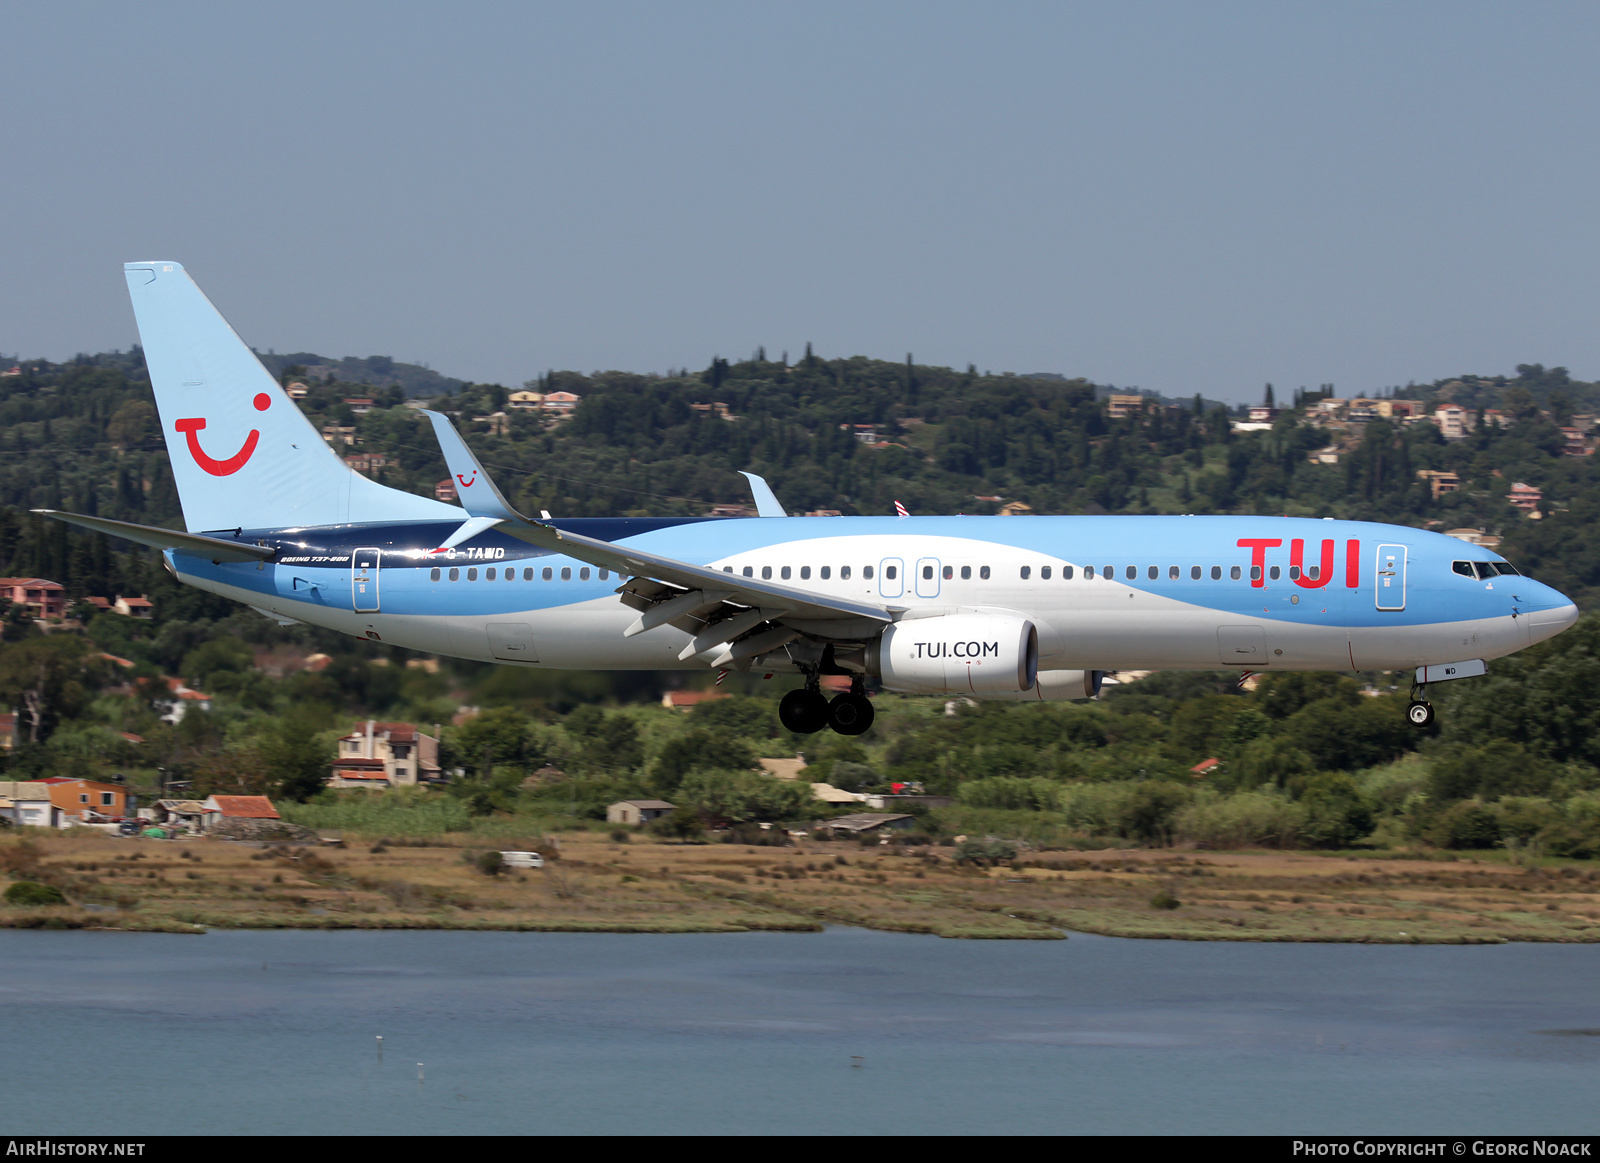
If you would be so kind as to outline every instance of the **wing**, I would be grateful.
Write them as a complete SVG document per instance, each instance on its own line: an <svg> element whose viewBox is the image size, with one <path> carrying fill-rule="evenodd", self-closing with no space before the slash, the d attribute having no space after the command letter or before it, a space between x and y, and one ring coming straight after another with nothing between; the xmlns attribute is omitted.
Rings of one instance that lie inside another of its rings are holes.
<svg viewBox="0 0 1600 1163"><path fill-rule="evenodd" d="M529 520L512 508L445 416L428 412L461 501L471 518L455 536L461 541L490 526L537 547L613 571L630 579L618 592L622 601L642 614L625 632L629 637L668 624L693 635L680 658L706 655L713 666L736 664L784 647L802 637L856 642L875 637L897 612L875 603L833 597L693 563L559 529L555 525Z"/></svg>

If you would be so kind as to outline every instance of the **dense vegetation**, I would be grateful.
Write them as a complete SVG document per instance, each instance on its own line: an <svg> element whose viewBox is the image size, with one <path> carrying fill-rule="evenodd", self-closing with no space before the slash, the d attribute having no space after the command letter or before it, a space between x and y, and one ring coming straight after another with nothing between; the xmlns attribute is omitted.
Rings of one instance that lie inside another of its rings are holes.
<svg viewBox="0 0 1600 1163"><path fill-rule="evenodd" d="M1246 694L1227 675L1162 674L1112 689L1098 704L1025 707L882 697L878 727L863 740L788 736L775 725L773 683L733 679L745 694L680 715L648 705L675 676L542 674L440 660L274 622L170 581L154 556L26 514L50 506L154 524L176 522L179 510L138 352L25 364L0 384L0 573L59 579L73 596L149 593L158 615L147 624L77 606L85 631L43 633L15 608L0 617L0 700L18 712L20 740L4 776L123 772L144 789L180 780L191 790L259 790L317 802L299 810L315 822L382 816L397 832L525 812L596 819L615 798L656 794L687 806L671 827L806 815L795 787L749 773L754 758L807 752L814 778L859 791L910 779L958 801L924 820L925 828L1081 843L1102 839L1337 847L1361 842L1533 848L1555 855L1592 856L1600 849L1599 623L1588 620L1553 642L1493 665L1491 678L1439 688L1439 730L1415 733L1384 676L1276 675ZM1600 592L1600 476L1593 457L1565 457L1559 423L1600 405L1600 389L1532 364L1510 377L1459 377L1400 394L1505 411L1510 422L1447 444L1432 426L1373 422L1334 465L1310 457L1339 435L1308 421L1309 392L1264 432L1234 432L1221 404L1154 400L1141 416L1109 416L1106 387L1057 377L998 375L856 358L830 361L808 353L795 364L764 357L665 376L551 372L533 386L579 393L583 403L562 423L507 408L508 388L466 384L433 402L453 414L520 506L566 515L704 512L708 505L748 499L739 467L763 472L792 511L890 512L896 499L918 512L993 512L1003 498L1042 512L1278 512L1500 531L1509 558L1584 602ZM355 426L363 450L388 454L385 482L425 493L446 473L423 418L404 399L432 382L380 364L274 356L274 370L312 387L303 405L315 423ZM334 736L367 715L443 726L446 766L464 774L447 792L394 793L381 803L318 794ZM216 697L211 711L164 723L171 693L162 676L176 676ZM1544 519L1533 522L1505 502L1515 480L1544 489ZM1456 471L1463 488L1435 501L1417 470ZM358 417L343 400L360 395L380 405ZM503 433L474 420L507 409ZM1200 779L1189 768L1208 757L1222 766ZM303 665L313 651L330 656L321 670Z"/></svg>

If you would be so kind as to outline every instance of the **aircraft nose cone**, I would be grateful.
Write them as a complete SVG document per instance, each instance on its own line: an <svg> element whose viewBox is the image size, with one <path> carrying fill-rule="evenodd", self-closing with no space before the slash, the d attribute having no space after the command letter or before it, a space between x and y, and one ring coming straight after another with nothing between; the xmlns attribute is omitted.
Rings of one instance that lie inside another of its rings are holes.
<svg viewBox="0 0 1600 1163"><path fill-rule="evenodd" d="M1571 627L1578 620L1579 612L1575 604L1569 602L1564 605L1530 614L1530 638L1532 642L1542 641L1552 637Z"/></svg>

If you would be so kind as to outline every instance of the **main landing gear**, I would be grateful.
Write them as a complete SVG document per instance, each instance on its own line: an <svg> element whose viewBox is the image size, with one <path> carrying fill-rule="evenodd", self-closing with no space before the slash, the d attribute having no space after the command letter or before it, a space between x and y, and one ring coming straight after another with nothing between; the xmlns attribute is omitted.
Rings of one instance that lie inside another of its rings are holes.
<svg viewBox="0 0 1600 1163"><path fill-rule="evenodd" d="M870 728L875 716L874 708L865 695L860 677L854 678L851 691L835 696L830 702L820 690L817 675L809 675L805 689L788 692L780 702L779 715L781 723L787 730L802 734L814 733L829 726L837 733L849 736L861 735Z"/></svg>
<svg viewBox="0 0 1600 1163"><path fill-rule="evenodd" d="M1406 713L1408 720L1415 726L1421 728L1429 725L1434 721L1435 713L1432 704L1426 701L1426 686L1414 683L1411 692L1411 701L1408 706Z"/></svg>

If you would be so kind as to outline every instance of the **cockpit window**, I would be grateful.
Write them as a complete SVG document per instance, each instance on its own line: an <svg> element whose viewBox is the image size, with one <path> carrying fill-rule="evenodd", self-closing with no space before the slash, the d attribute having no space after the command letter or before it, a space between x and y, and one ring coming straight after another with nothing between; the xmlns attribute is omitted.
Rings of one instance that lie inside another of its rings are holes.
<svg viewBox="0 0 1600 1163"><path fill-rule="evenodd" d="M1509 562L1461 561L1453 561L1451 570L1458 575L1479 580L1490 580L1501 575L1519 575L1518 571Z"/></svg>

